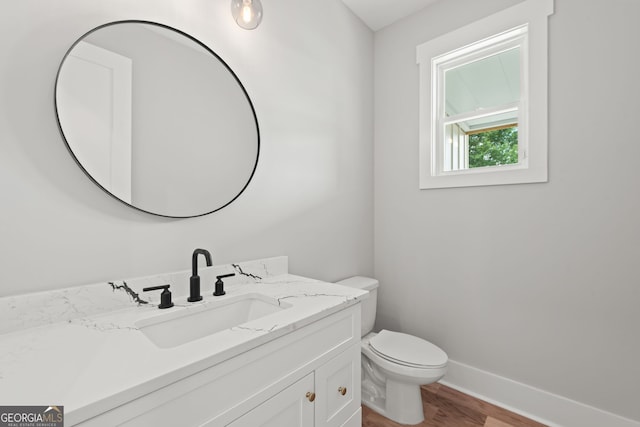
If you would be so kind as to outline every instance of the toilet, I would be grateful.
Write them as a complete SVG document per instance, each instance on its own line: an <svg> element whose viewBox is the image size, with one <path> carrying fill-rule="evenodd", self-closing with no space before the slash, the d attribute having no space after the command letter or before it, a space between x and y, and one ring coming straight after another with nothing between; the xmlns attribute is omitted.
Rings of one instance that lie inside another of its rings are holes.
<svg viewBox="0 0 640 427"><path fill-rule="evenodd" d="M360 276L356 276L337 282L342 285L369 291L369 297L362 302L361 357L362 369L362 404L398 423L410 425L422 423L424 417L420 386L438 381L446 372L448 357L444 351L430 342L414 336L382 329L379 333L372 332L376 314L377 290L379 282L375 279Z"/></svg>

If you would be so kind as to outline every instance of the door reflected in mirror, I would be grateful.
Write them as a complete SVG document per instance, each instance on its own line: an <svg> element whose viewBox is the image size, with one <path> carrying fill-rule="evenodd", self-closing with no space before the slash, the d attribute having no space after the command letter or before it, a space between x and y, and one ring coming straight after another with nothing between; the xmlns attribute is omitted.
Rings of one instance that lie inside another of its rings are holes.
<svg viewBox="0 0 640 427"><path fill-rule="evenodd" d="M101 26L84 35L71 47L61 64L56 82L55 103L59 126L70 151L79 165L96 184L120 201L145 212L168 217L192 217L214 212L234 201L244 190L250 181L257 165L260 144L258 123L252 103L246 91L235 74L224 61L202 43L182 32L160 24L140 21L121 21Z"/></svg>

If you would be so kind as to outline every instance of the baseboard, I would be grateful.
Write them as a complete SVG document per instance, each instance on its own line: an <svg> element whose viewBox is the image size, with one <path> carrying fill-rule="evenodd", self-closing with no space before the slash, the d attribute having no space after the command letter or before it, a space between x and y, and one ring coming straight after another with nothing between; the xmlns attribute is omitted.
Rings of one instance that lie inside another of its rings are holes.
<svg viewBox="0 0 640 427"><path fill-rule="evenodd" d="M448 372L440 382L455 389L552 427L640 427L640 422L619 416L546 391L535 388L465 364L449 360L448 365Z"/></svg>

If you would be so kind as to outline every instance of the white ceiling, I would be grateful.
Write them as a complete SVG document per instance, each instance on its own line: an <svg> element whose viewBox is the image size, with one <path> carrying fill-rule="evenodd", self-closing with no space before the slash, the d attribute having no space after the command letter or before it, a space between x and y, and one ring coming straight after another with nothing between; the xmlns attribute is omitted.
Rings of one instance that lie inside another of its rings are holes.
<svg viewBox="0 0 640 427"><path fill-rule="evenodd" d="M374 32L413 13L439 0L342 0L345 4L369 26Z"/></svg>

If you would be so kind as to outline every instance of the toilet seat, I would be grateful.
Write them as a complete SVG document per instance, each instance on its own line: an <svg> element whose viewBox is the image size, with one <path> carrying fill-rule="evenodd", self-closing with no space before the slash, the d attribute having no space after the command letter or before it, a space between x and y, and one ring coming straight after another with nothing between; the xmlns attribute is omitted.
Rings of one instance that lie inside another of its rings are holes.
<svg viewBox="0 0 640 427"><path fill-rule="evenodd" d="M446 366L448 358L447 354L437 346L423 339L407 334L385 330L383 329L376 335L369 340L369 348L377 355L393 363L415 368L426 369L441 368Z"/></svg>

